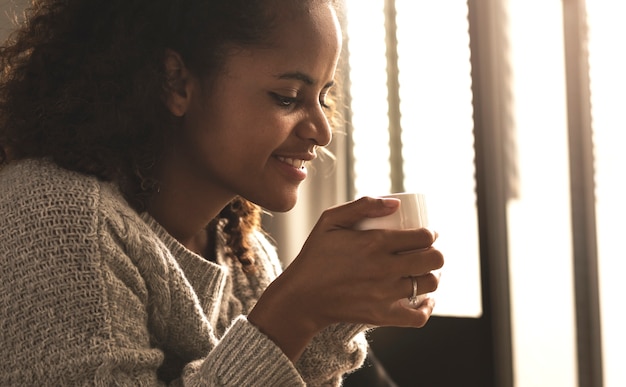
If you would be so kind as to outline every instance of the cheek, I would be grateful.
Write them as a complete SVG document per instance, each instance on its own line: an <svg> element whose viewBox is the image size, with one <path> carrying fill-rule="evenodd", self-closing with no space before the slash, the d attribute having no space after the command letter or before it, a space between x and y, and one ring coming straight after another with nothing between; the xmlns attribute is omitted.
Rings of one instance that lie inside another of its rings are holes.
<svg viewBox="0 0 626 387"><path fill-rule="evenodd" d="M292 120L283 114L278 114L271 109L267 109L259 114L247 116L245 119L232 123L230 129L234 132L229 135L235 138L241 144L247 144L248 149L245 151L261 151L261 147L270 152L275 148L280 147L289 137L293 131Z"/></svg>
<svg viewBox="0 0 626 387"><path fill-rule="evenodd" d="M229 155L240 160L258 160L262 157L267 158L289 138L298 120L297 114L288 114L272 105L264 104L264 99L260 95L248 96L239 93L237 98L227 98L233 95L224 92L219 101L206 101L202 104L197 104L185 117L185 130L190 146L203 149L206 158L213 156L222 160ZM235 99L238 103L227 103Z"/></svg>

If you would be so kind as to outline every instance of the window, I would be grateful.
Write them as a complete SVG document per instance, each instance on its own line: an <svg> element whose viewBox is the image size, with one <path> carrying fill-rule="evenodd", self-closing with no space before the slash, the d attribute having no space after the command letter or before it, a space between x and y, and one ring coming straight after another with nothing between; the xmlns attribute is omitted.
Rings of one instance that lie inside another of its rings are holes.
<svg viewBox="0 0 626 387"><path fill-rule="evenodd" d="M498 40L499 59L480 57L484 60L502 61L491 76L506 102L483 108L487 111L505 107L505 112L487 112L499 118L499 145L503 151L506 228L503 237L508 251L501 258L508 264L514 386L599 386L622 386L626 381L620 354L626 341L618 298L626 292L620 269L624 255L621 243L622 224L626 218L625 190L621 170L626 163L626 70L626 54L618 37L626 37L626 6L607 1L492 0L488 1L347 0L347 25L352 104L353 197L401 190L426 192L432 225L441 235L438 245L447 257L437 301L436 315L478 317L483 314L477 222L475 132L474 120L472 87L468 17L468 5L497 19L502 30L473 36L475 45L488 45L487 39ZM584 126L584 115L591 115L593 137L575 127ZM591 89L590 106L584 103L587 85ZM585 154L586 144L592 144L593 158ZM587 42L589 51L589 71L585 68ZM601 317L594 308L599 293ZM601 375L595 375L594 364L601 364ZM593 172L587 181L581 168ZM585 193L595 181L591 196Z"/></svg>

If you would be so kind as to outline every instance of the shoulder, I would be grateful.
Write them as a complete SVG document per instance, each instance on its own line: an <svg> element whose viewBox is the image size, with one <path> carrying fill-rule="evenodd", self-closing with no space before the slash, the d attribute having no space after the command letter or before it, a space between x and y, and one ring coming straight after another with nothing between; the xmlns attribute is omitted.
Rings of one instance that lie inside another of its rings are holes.
<svg viewBox="0 0 626 387"><path fill-rule="evenodd" d="M37 159L29 159L11 163L0 170L0 205L4 206L7 210L52 208L56 207L69 206L87 209L96 207L100 198L103 184L95 177L64 169L49 161Z"/></svg>
<svg viewBox="0 0 626 387"><path fill-rule="evenodd" d="M22 226L46 225L55 226L53 222L69 222L76 221L90 223L94 210L97 206L99 193L98 185L95 179L63 169L50 162L43 160L25 160L9 164L0 171L0 210L5 216L2 223L4 227L19 226L18 222L25 222Z"/></svg>
<svg viewBox="0 0 626 387"><path fill-rule="evenodd" d="M104 205L111 205L115 202L118 207L129 207L113 184L100 181L95 177L64 169L49 161L43 160L28 159L12 163L0 170L0 209L4 214L27 215L37 216L40 221L42 217L65 215L71 219L79 219L83 217L89 217L89 221L93 220L93 215Z"/></svg>
<svg viewBox="0 0 626 387"><path fill-rule="evenodd" d="M31 239L38 244L45 243L61 246L69 246L72 242L85 248L88 240L96 241L104 226L113 223L119 230L131 218L139 219L113 184L100 181L95 177L63 169L50 161L29 159L9 164L0 171L0 237L3 243L15 243L26 247Z"/></svg>
<svg viewBox="0 0 626 387"><path fill-rule="evenodd" d="M6 247L0 253L0 274L4 273L16 280L20 277L71 277L71 283L77 283L80 277L91 286L104 286L110 276L121 276L123 282L137 294L145 294L139 272L154 273L161 283L166 271L166 249L137 213L125 201L115 184L101 181L95 177L67 170L45 160L25 160L8 165L0 171L0 246Z"/></svg>

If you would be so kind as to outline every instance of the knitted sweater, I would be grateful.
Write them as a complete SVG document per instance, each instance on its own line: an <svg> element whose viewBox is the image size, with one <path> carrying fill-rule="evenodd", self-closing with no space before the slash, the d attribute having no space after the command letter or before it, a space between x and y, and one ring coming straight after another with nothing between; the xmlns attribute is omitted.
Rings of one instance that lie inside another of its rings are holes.
<svg viewBox="0 0 626 387"><path fill-rule="evenodd" d="M360 366L365 356L366 344L362 326L339 324L327 328L316 336L297 363L293 364L273 342L247 321L245 317L265 288L281 271L274 247L259 233L252 238L258 268L254 274L244 274L237 262L225 253L223 234L216 241L217 261L210 262L188 250L174 239L148 213L138 214L131 209L113 184L62 169L47 161L26 160L7 165L0 172L0 357L0 385L99 385L265 386L340 385L343 374Z"/></svg>

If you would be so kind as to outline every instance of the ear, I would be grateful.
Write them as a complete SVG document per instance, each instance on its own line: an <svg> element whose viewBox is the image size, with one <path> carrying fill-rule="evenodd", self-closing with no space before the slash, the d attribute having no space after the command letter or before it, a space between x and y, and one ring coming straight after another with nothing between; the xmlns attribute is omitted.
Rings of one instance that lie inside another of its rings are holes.
<svg viewBox="0 0 626 387"><path fill-rule="evenodd" d="M184 116L190 103L192 81L192 77L185 65L179 53L170 49L166 49L164 63L167 78L167 82L165 92L165 103L173 115L179 117Z"/></svg>

